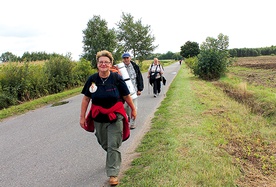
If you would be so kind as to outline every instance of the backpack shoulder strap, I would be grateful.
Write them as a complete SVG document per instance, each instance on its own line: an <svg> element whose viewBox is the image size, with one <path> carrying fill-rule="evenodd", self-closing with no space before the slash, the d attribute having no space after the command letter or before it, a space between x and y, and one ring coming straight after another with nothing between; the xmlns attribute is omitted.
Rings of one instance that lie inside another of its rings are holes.
<svg viewBox="0 0 276 187"><path fill-rule="evenodd" d="M111 72L113 77L115 81L115 85L118 86L119 84L119 74L114 72Z"/></svg>

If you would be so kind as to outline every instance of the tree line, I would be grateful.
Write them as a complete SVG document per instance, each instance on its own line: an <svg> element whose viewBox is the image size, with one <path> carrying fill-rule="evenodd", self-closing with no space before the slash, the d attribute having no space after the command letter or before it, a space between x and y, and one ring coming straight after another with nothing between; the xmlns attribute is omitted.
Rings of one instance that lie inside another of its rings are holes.
<svg viewBox="0 0 276 187"><path fill-rule="evenodd" d="M31 62L40 61L44 61L48 60L53 57L59 57L63 56L63 55L55 53L47 54L49 53L43 52L24 52L22 56L17 56L15 55L11 52L4 52L6 53L2 53L0 57L0 61L5 62ZM72 55L69 53L65 56L69 57Z"/></svg>
<svg viewBox="0 0 276 187"><path fill-rule="evenodd" d="M229 49L229 53L231 57L248 57L261 56L272 55L276 55L276 46L271 45L273 46L269 47L255 48L239 48Z"/></svg>

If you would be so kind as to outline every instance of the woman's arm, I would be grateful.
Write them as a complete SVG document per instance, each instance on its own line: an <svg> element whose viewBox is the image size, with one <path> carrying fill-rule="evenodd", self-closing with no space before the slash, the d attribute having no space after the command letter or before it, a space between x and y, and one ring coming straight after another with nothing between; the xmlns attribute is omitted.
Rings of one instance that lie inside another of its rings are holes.
<svg viewBox="0 0 276 187"><path fill-rule="evenodd" d="M84 127L85 123L85 117L89 102L90 102L90 98L86 96L83 96L81 106L80 119L80 123L81 127L85 128Z"/></svg>
<svg viewBox="0 0 276 187"><path fill-rule="evenodd" d="M131 109L131 117L132 119L136 119L137 113L136 109L132 100L131 96L129 95L125 96L123 96L123 98L127 103L129 105Z"/></svg>

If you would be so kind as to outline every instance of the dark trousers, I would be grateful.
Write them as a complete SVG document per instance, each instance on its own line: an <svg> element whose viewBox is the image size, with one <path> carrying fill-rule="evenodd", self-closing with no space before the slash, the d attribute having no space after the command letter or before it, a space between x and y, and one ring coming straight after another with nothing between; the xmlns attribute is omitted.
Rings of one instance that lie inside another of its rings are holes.
<svg viewBox="0 0 276 187"><path fill-rule="evenodd" d="M158 95L161 91L161 77L156 79L155 80L153 84L153 93L156 94L158 93Z"/></svg>

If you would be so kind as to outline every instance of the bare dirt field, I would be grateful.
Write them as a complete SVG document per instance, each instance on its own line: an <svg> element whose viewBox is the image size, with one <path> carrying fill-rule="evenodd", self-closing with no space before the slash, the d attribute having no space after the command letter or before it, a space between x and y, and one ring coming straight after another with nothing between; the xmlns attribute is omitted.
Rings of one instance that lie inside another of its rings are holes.
<svg viewBox="0 0 276 187"><path fill-rule="evenodd" d="M260 56L258 57L248 57L238 58L234 65L244 66L246 67L262 69L276 69L276 56Z"/></svg>
<svg viewBox="0 0 276 187"><path fill-rule="evenodd" d="M250 71L236 71L234 74L239 77L240 77L250 84L259 85L274 88L276 88L276 56L261 56L257 57L249 57L237 58L237 61L232 65L237 66L238 66L250 68Z"/></svg>

